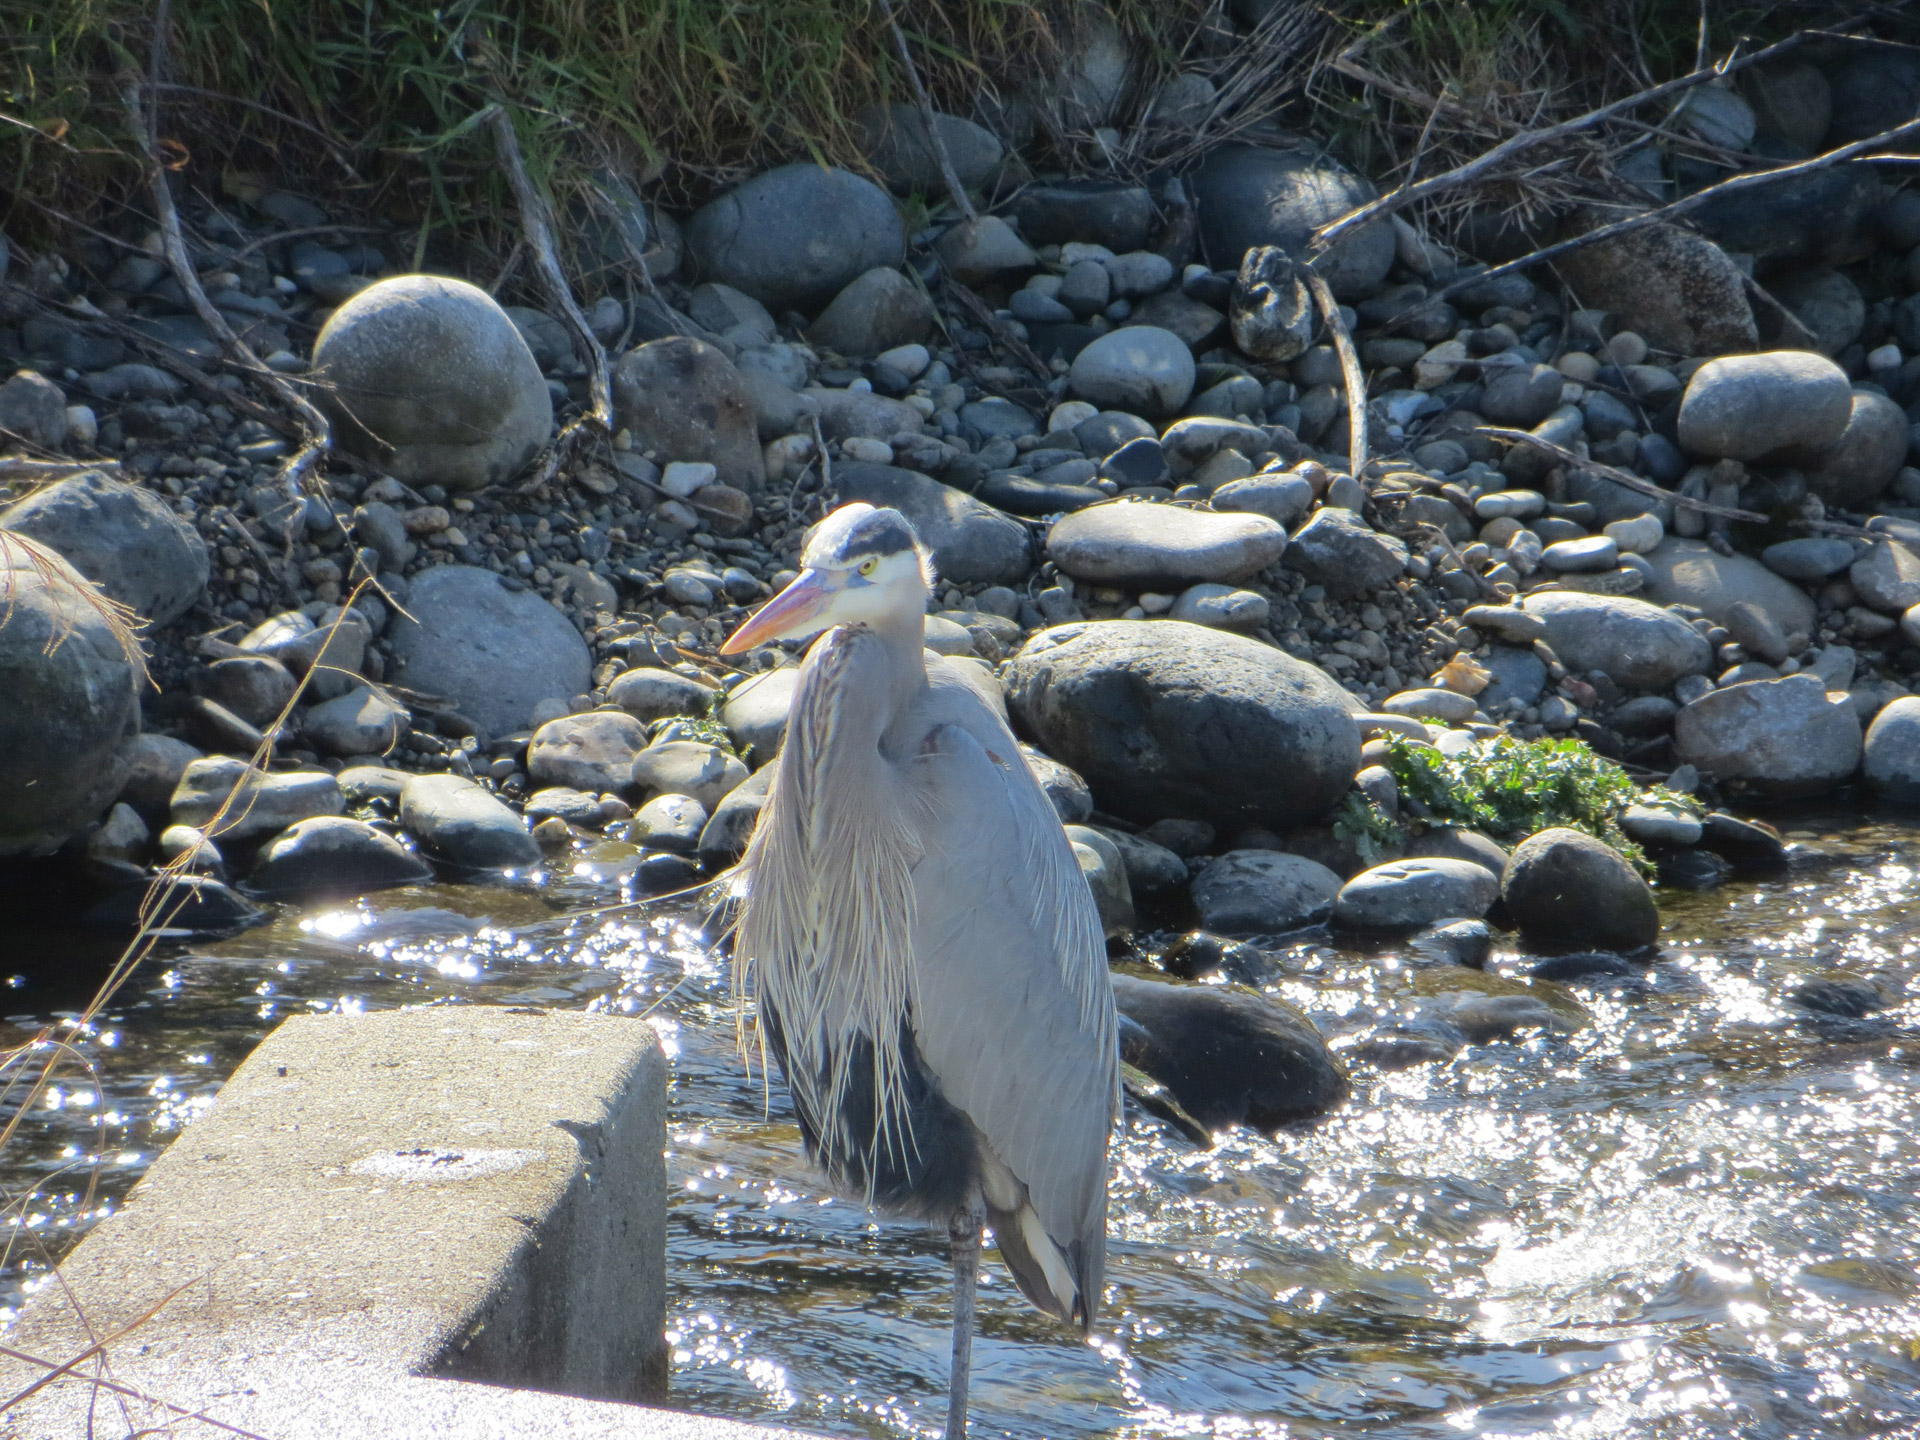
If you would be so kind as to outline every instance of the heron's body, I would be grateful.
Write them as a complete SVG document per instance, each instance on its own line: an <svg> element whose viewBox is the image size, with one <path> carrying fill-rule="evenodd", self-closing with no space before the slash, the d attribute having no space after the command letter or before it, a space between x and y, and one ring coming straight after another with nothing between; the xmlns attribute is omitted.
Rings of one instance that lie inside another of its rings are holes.
<svg viewBox="0 0 1920 1440"><path fill-rule="evenodd" d="M1114 1010L1099 919L1060 823L997 710L958 667L923 651L925 586L877 571L901 594L846 604L856 620L827 632L804 662L775 779L740 871L745 893L736 950L751 969L766 1045L786 1076L807 1145L838 1187L881 1208L954 1226L958 1270L969 1218L984 1215L1021 1290L1040 1308L1087 1329L1098 1307L1105 1246L1107 1146L1119 1099ZM851 506L823 522L823 535L852 510L865 513L841 544L858 564L886 512ZM965 1358L956 1317L956 1381L963 1382ZM971 1272L962 1302L970 1335Z"/></svg>

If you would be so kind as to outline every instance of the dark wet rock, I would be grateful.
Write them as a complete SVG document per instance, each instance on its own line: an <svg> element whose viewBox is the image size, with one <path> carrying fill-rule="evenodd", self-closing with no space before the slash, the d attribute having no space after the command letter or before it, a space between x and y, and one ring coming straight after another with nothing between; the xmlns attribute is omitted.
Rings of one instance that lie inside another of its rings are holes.
<svg viewBox="0 0 1920 1440"><path fill-rule="evenodd" d="M1142 836L1097 825L1097 830L1111 842L1119 853L1133 894L1137 899L1151 903L1176 898L1186 889L1189 877L1184 861L1170 850Z"/></svg>
<svg viewBox="0 0 1920 1440"><path fill-rule="evenodd" d="M1094 806L1092 794L1085 780L1078 773L1030 745L1022 744L1021 753L1030 771L1064 824L1080 824L1092 816Z"/></svg>
<svg viewBox="0 0 1920 1440"><path fill-rule="evenodd" d="M1758 875L1775 874L1789 867L1789 856L1786 844L1778 832L1763 823L1744 819L1720 812L1711 812L1702 818L1702 833L1699 846L1729 861L1739 875Z"/></svg>
<svg viewBox="0 0 1920 1440"><path fill-rule="evenodd" d="M1830 261L1838 264L1857 259L1870 242L1866 234L1869 219L1885 194L1874 165L1856 163L1774 180L1707 200L1688 216L1688 224L1732 252L1750 254L1762 265L1773 266L1795 261Z"/></svg>
<svg viewBox="0 0 1920 1440"><path fill-rule="evenodd" d="M616 428L630 431L636 449L652 452L662 463L673 461L709 462L715 466L721 483L755 496L765 485L765 468L756 411L740 373L721 350L700 340L676 335L648 342L623 355L613 367L611 382Z"/></svg>
<svg viewBox="0 0 1920 1440"><path fill-rule="evenodd" d="M148 733L135 736L130 746L131 759L117 798L128 803L148 819L165 816L172 795L187 766L204 754L199 748L172 736Z"/></svg>
<svg viewBox="0 0 1920 1440"><path fill-rule="evenodd" d="M431 868L397 839L361 821L341 816L320 816L297 822L265 846L246 884L250 891L276 899L345 898L392 886L423 883L433 878Z"/></svg>
<svg viewBox="0 0 1920 1440"><path fill-rule="evenodd" d="M1557 1018L1553 1009L1542 1000L1527 995L1504 993L1483 993L1461 990L1436 998L1423 1007L1422 1019L1452 1027L1470 1044L1480 1044L1512 1039L1524 1031L1553 1029Z"/></svg>
<svg viewBox="0 0 1920 1440"><path fill-rule="evenodd" d="M1545 591L1528 596L1524 612L1546 623L1548 642L1561 662L1577 673L1599 670L1627 690L1665 690L1683 676L1706 673L1713 655L1707 640L1683 620L1666 609L1631 597L1589 595L1563 591Z"/></svg>
<svg viewBox="0 0 1920 1440"><path fill-rule="evenodd" d="M1681 446L1698 455L1747 461L1823 454L1839 441L1851 414L1852 394L1845 372L1825 357L1802 351L1776 351L1757 354L1725 356L1702 365L1688 382L1677 418Z"/></svg>
<svg viewBox="0 0 1920 1440"><path fill-rule="evenodd" d="M1594 952L1579 952L1551 957L1533 964L1527 972L1532 978L1567 983L1590 983L1615 979L1638 978L1640 968L1616 953L1598 951Z"/></svg>
<svg viewBox="0 0 1920 1440"><path fill-rule="evenodd" d="M888 185L900 193L931 195L945 192L939 154L944 150L964 188L974 189L984 184L1003 157L1002 144L989 129L955 115L934 111L931 132L921 112L915 105L897 103L870 107L859 115L862 150Z"/></svg>
<svg viewBox="0 0 1920 1440"><path fill-rule="evenodd" d="M767 763L730 791L712 812L699 837L698 854L703 863L716 867L731 864L744 850L766 800L776 769L775 764Z"/></svg>
<svg viewBox="0 0 1920 1440"><path fill-rule="evenodd" d="M905 255L905 235L900 217L887 193L863 177L803 161L764 172L707 204L685 228L686 247L700 274L749 294L777 313L794 308L809 312L823 305L856 277L876 267L899 267Z"/></svg>
<svg viewBox="0 0 1920 1440"><path fill-rule="evenodd" d="M1341 797L1358 767L1359 739L1346 694L1323 671L1249 639L1176 621L1142 624L1119 621L1056 626L1029 639L1004 674L1010 710L1042 747L1087 778L1103 810L1149 823L1172 815L1234 829L1253 823L1283 829L1317 820Z"/></svg>
<svg viewBox="0 0 1920 1440"><path fill-rule="evenodd" d="M1145 1032L1123 1049L1123 1058L1168 1088L1185 1111L1211 1130L1241 1124L1269 1131L1287 1122L1324 1113L1346 1097L1349 1085L1343 1070L1311 1023L1295 1008L1266 997L1220 987L1179 985L1115 974L1113 982L1117 1010Z"/></svg>
<svg viewBox="0 0 1920 1440"><path fill-rule="evenodd" d="M1906 460L1910 439L1907 414L1888 397L1868 391L1857 391L1852 395L1850 416L1837 442L1805 473L1808 488L1828 504L1850 510L1864 510L1880 499Z"/></svg>
<svg viewBox="0 0 1920 1440"><path fill-rule="evenodd" d="M341 813L346 801L333 775L319 770L264 772L237 758L215 755L193 761L185 769L170 801L170 823L194 826L222 842L276 833L303 819Z"/></svg>
<svg viewBox="0 0 1920 1440"><path fill-rule="evenodd" d="M132 768L140 726L139 675L104 621L85 601L91 587L76 568L49 551L30 557L21 545L0 546L0 587L5 589L7 610L0 628L0 802L0 856L49 851L94 820L114 802Z"/></svg>
<svg viewBox="0 0 1920 1440"><path fill-rule="evenodd" d="M1562 261L1564 277L1585 305L1613 313L1620 328L1634 331L1657 349L1691 356L1753 350L1760 341L1740 270L1716 243L1678 225L1657 224L1573 252Z"/></svg>
<svg viewBox="0 0 1920 1440"><path fill-rule="evenodd" d="M1805 1010L1846 1019L1860 1019L1888 1007L1893 1003L1882 987L1874 980L1855 977L1812 977L1789 994L1790 1001Z"/></svg>
<svg viewBox="0 0 1920 1440"><path fill-rule="evenodd" d="M1144 187L1095 181L1034 185L1024 188L1010 205L1010 214L1018 222L1021 234L1033 245L1062 244L1073 241L1102 244L1119 254L1144 248L1150 239L1154 215L1152 198Z"/></svg>
<svg viewBox="0 0 1920 1440"><path fill-rule="evenodd" d="M1245 941L1235 940L1198 929L1176 939L1161 956L1161 968L1181 979L1194 980L1220 976L1236 983L1258 987L1279 974L1279 967L1268 953Z"/></svg>
<svg viewBox="0 0 1920 1440"><path fill-rule="evenodd" d="M555 818L580 828L596 828L604 821L606 813L599 794L561 785L550 785L535 791L520 808L527 823L537 826L540 821Z"/></svg>
<svg viewBox="0 0 1920 1440"><path fill-rule="evenodd" d="M1110 939L1127 937L1136 925L1136 912L1130 886L1119 850L1106 835L1083 826L1070 824L1064 829L1075 857L1092 893L1105 935Z"/></svg>
<svg viewBox="0 0 1920 1440"><path fill-rule="evenodd" d="M1175 590L1199 582L1242 581L1278 561L1288 546L1284 529L1266 517L1253 514L1220 514L1166 505L1119 502L1082 510L1056 521L1047 534L1047 555L1061 571L1076 579L1133 590L1150 589Z"/></svg>
<svg viewBox="0 0 1920 1440"><path fill-rule="evenodd" d="M514 588L492 571L465 566L439 566L414 578L405 613L396 617L389 636L395 666L391 678L415 690L447 698L456 709L495 735L526 727L534 706L543 699L568 699L591 688L592 653L572 621L536 592Z"/></svg>
<svg viewBox="0 0 1920 1440"><path fill-rule="evenodd" d="M636 889L643 895L656 896L685 890L701 881L701 873L697 864L689 857L669 852L657 852L646 855L635 869L634 876Z"/></svg>
<svg viewBox="0 0 1920 1440"><path fill-rule="evenodd" d="M1500 888L1507 911L1530 945L1556 949L1597 948L1630 951L1655 943L1659 935L1659 913L1650 889L1630 864L1607 844L1580 831L1554 827L1526 839L1512 853Z"/></svg>
<svg viewBox="0 0 1920 1440"><path fill-rule="evenodd" d="M974 493L979 500L1012 514L1036 518L1073 512L1105 502L1109 497L1102 491L1091 486L1051 482L1001 471L991 472Z"/></svg>
<svg viewBox="0 0 1920 1440"><path fill-rule="evenodd" d="M1446 917L1477 918L1485 913L1499 896L1500 879L1483 865L1470 860L1418 857L1390 861L1359 873L1342 887L1332 909L1335 924L1348 929L1380 931L1406 931L1428 926Z"/></svg>
<svg viewBox="0 0 1920 1440"><path fill-rule="evenodd" d="M535 731L528 746L527 773L537 781L601 792L619 792L632 784L634 758L647 746L647 727L623 710L601 710L565 716L549 722Z"/></svg>
<svg viewBox="0 0 1920 1440"><path fill-rule="evenodd" d="M210 562L206 546L196 530L178 517L159 496L141 487L123 483L91 469L48 485L0 512L0 529L26 535L57 551L112 598L158 626L172 622L192 606L205 591Z"/></svg>
<svg viewBox="0 0 1920 1440"><path fill-rule="evenodd" d="M1345 599L1391 586L1404 572L1408 556L1407 546L1397 538L1371 530L1362 518L1345 509L1328 505L1317 512L1291 539L1282 563L1324 588L1331 599Z"/></svg>
<svg viewBox="0 0 1920 1440"><path fill-rule="evenodd" d="M1237 270L1249 248L1275 245L1294 255L1308 255L1313 231L1376 197L1373 186L1322 155L1303 150L1270 150L1248 145L1226 145L1212 151L1192 179L1202 246L1215 269ZM1394 234L1389 222L1378 220L1345 233L1316 265L1339 299L1364 298L1384 279L1395 258Z"/></svg>
<svg viewBox="0 0 1920 1440"><path fill-rule="evenodd" d="M1844 694L1829 699L1824 683L1810 674L1737 683L1714 691L1683 707L1674 722L1675 756L1717 780L1740 781L1766 793L1783 796L1818 794L1851 777L1862 758L1862 737L1859 716Z"/></svg>
<svg viewBox="0 0 1920 1440"><path fill-rule="evenodd" d="M333 414L335 443L402 480L466 491L496 484L515 476L546 443L553 423L551 398L540 369L513 322L485 291L461 281L430 275L406 275L375 282L335 310L315 342L312 360L318 399Z"/></svg>
<svg viewBox="0 0 1920 1440"><path fill-rule="evenodd" d="M209 876L188 874L176 878L165 903L166 927L158 934L179 937L227 935L264 921L268 915L227 885ZM124 886L85 910L80 917L83 925L95 929L131 933L142 927L143 908L150 897L150 884L145 880Z"/></svg>
<svg viewBox="0 0 1920 1440"><path fill-rule="evenodd" d="M1665 888L1699 890L1714 888L1725 881L1732 869L1729 863L1713 852L1695 847L1678 848L1655 846L1649 848L1649 857L1654 860L1660 885Z"/></svg>
<svg viewBox="0 0 1920 1440"><path fill-rule="evenodd" d="M522 870L539 865L542 851L516 814L475 781L452 775L418 775L407 781L400 798L400 823L427 855L452 867L469 871Z"/></svg>
<svg viewBox="0 0 1920 1440"><path fill-rule="evenodd" d="M1430 1063L1445 1064L1465 1046L1465 1035L1454 1026L1441 1022L1416 1020L1409 1023L1380 1027L1360 1037L1351 1047L1349 1054L1384 1071L1395 1072Z"/></svg>
<svg viewBox="0 0 1920 1440"><path fill-rule="evenodd" d="M1328 918L1340 888L1339 876L1325 866L1302 856L1272 850L1235 850L1210 863L1191 883L1196 914L1207 929L1226 935L1278 934L1316 924Z"/></svg>
<svg viewBox="0 0 1920 1440"><path fill-rule="evenodd" d="M938 572L949 583L1015 584L1025 579L1032 567L1032 554L1024 525L963 493L910 469L868 462L847 462L834 466L835 485L843 501L859 501L899 510L933 553Z"/></svg>
<svg viewBox="0 0 1920 1440"><path fill-rule="evenodd" d="M1453 965L1483 970L1492 951L1493 935L1487 923L1480 919L1446 920L1430 926L1410 937L1407 943L1411 954L1427 963Z"/></svg>

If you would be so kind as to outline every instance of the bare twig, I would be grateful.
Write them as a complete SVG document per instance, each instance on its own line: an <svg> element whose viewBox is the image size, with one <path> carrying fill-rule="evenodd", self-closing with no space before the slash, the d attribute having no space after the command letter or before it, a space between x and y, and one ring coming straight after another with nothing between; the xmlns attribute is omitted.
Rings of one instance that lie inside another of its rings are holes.
<svg viewBox="0 0 1920 1440"><path fill-rule="evenodd" d="M1339 311L1338 303L1326 281L1309 264L1299 267L1328 328L1341 364L1347 397L1349 424L1349 470L1357 478L1363 471L1368 459L1368 428L1366 382L1351 335Z"/></svg>
<svg viewBox="0 0 1920 1440"><path fill-rule="evenodd" d="M360 177L344 154L344 148L350 148L324 130L297 117L255 100L187 84L156 81L149 83L149 91L187 94L232 104L255 111L308 132L322 141L336 162L350 178L358 181Z"/></svg>
<svg viewBox="0 0 1920 1440"><path fill-rule="evenodd" d="M1893 128L1801 162L1731 177L1673 202L1534 251L1515 260L1461 277L1419 303L1424 305L1447 298L1480 282L1517 272L1596 243L1616 238L1656 223L1673 221L1729 194L1780 180L1811 174L1857 158L1880 159L1867 153L1920 129L1920 117ZM1905 160L1915 157L1885 157Z"/></svg>
<svg viewBox="0 0 1920 1440"><path fill-rule="evenodd" d="M991 307L966 285L947 272L943 272L949 291L976 322L986 328L998 343L1026 368L1032 372L1043 385L1052 377L1048 364L998 316Z"/></svg>
<svg viewBox="0 0 1920 1440"><path fill-rule="evenodd" d="M149 187L154 201L168 264L191 306L207 330L245 369L250 377L270 390L298 419L304 433L303 442L280 469L279 484L293 502L302 503L305 477L314 470L331 441L331 426L325 416L293 386L265 366L208 298L186 247L166 170L157 157L156 119L141 102L139 86L127 85L122 95L135 135L142 142ZM157 51L164 41L165 4L161 5L154 42ZM153 84L158 85L158 57Z"/></svg>
<svg viewBox="0 0 1920 1440"><path fill-rule="evenodd" d="M593 438L605 440L611 436L613 416L607 355L576 301L562 271L555 246L551 213L545 198L528 174L509 112L496 102L487 113L499 159L506 170L520 210L524 238L553 305L559 310L589 368L590 410L560 431L523 489L538 489L559 472L582 440Z"/></svg>
<svg viewBox="0 0 1920 1440"><path fill-rule="evenodd" d="M181 1417L248 1440L267 1440L262 1436L210 1418L203 1410L192 1410L146 1393L132 1386L104 1378L90 1375L73 1379L116 1395L154 1405ZM51 1369L59 1369L59 1362L0 1344L0 1355L24 1363Z"/></svg>
<svg viewBox="0 0 1920 1440"><path fill-rule="evenodd" d="M1317 248L1325 248L1339 235L1364 223L1396 212L1441 191L1462 185L1494 171L1518 154L1588 128L1622 112L1658 100L1716 78L1720 78L1793 49L1807 37L1805 31L1745 56L1729 58L1718 66L1701 69L1634 94L1558 124L1517 134L1464 165L1416 184L1408 185L1347 213L1319 229L1314 236ZM1344 56L1333 64L1341 69Z"/></svg>
<svg viewBox="0 0 1920 1440"><path fill-rule="evenodd" d="M96 460L39 460L16 457L0 457L0 481L54 481L85 471L100 470L115 478L120 478L122 468L119 460L107 458Z"/></svg>
<svg viewBox="0 0 1920 1440"><path fill-rule="evenodd" d="M965 220L976 220L977 212L960 181L936 123L936 115L912 58L906 37L895 15L889 0L876 1L890 29L926 131L927 142L935 157L950 198Z"/></svg>
<svg viewBox="0 0 1920 1440"><path fill-rule="evenodd" d="M1817 339L1807 325L1797 315L1762 286L1751 276L1742 271L1741 276L1743 286L1750 299L1759 301L1773 312L1785 326L1798 333L1798 338L1808 349L1819 350Z"/></svg>

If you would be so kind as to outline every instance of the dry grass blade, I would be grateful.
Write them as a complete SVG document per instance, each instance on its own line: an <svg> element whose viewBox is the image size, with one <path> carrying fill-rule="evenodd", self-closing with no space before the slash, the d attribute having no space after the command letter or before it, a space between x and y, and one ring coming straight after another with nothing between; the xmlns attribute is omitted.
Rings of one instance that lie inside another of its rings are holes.
<svg viewBox="0 0 1920 1440"><path fill-rule="evenodd" d="M44 654L53 655L72 635L83 616L89 612L100 619L128 665L134 670L137 683L144 684L148 676L138 633L145 621L71 568L57 552L37 540L12 531L0 530L0 629L13 619L17 600L15 572L23 568L32 571L51 594L70 593L74 603L61 609L59 623L44 645Z"/></svg>
<svg viewBox="0 0 1920 1440"><path fill-rule="evenodd" d="M194 1277L171 1290L147 1310L103 1339L98 1340L67 1361L57 1365L35 1382L0 1402L0 1414L4 1414L49 1385L72 1374L76 1368L103 1351L110 1345L148 1323L176 1297L198 1282L201 1277Z"/></svg>
<svg viewBox="0 0 1920 1440"><path fill-rule="evenodd" d="M966 220L977 219L977 212L960 181L937 123L934 109L915 66L906 37L894 13L890 0L876 0L888 25L926 131L926 139L937 160L944 184L955 207Z"/></svg>

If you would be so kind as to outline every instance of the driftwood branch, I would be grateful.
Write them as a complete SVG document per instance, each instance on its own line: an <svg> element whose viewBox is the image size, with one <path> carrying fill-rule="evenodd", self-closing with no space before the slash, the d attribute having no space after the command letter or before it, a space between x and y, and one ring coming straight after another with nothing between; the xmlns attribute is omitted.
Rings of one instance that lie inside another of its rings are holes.
<svg viewBox="0 0 1920 1440"><path fill-rule="evenodd" d="M890 29L913 95L925 126L928 144L935 156L950 198L965 220L976 220L977 213L961 182L936 124L936 115L912 58L906 37L895 15L889 0L876 1Z"/></svg>
<svg viewBox="0 0 1920 1440"><path fill-rule="evenodd" d="M1403 187L1358 208L1320 228L1315 235L1316 248L1324 248L1348 230L1399 211L1434 194L1469 183L1493 171L1521 153L1588 128L1625 111L1650 103L1775 57L1801 44L1808 34L1802 32L1743 57L1731 57L1717 66L1702 68L1560 123L1516 135L1455 169ZM1351 73L1354 68L1342 55L1333 66Z"/></svg>
<svg viewBox="0 0 1920 1440"><path fill-rule="evenodd" d="M486 118L491 127L498 157L506 170L520 210L524 238L552 303L559 309L589 367L590 409L560 431L522 489L536 489L553 479L583 439L610 437L613 418L608 360L571 291L559 263L549 206L527 170L509 113L497 103L489 107Z"/></svg>
<svg viewBox="0 0 1920 1440"><path fill-rule="evenodd" d="M1346 392L1349 421L1349 465L1351 473L1358 477L1364 470L1368 457L1368 427L1366 382L1351 334L1340 313L1338 304L1327 283L1309 264L1298 267L1323 317L1341 364Z"/></svg>
<svg viewBox="0 0 1920 1440"><path fill-rule="evenodd" d="M195 313L209 333L255 382L263 385L299 419L303 441L282 466L278 481L292 502L303 503L305 479L315 468L331 442L331 423L298 389L264 365L207 296L187 248L165 168L158 158L157 117L143 105L138 85L127 85L122 96L135 136L141 147L168 265ZM165 10L162 6L154 40L156 50L154 86L158 86L158 50L164 43Z"/></svg>
<svg viewBox="0 0 1920 1440"><path fill-rule="evenodd" d="M1534 251L1515 260L1459 278L1419 303L1423 305L1448 298L1478 283L1529 268L1599 242L1614 239L1654 224L1674 221L1723 196L1776 181L1810 174L1858 158L1880 159L1868 153L1920 129L1920 117L1890 129L1801 162L1734 176L1680 199Z"/></svg>

